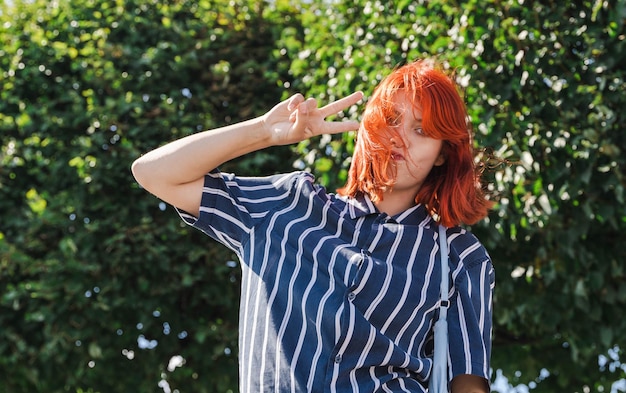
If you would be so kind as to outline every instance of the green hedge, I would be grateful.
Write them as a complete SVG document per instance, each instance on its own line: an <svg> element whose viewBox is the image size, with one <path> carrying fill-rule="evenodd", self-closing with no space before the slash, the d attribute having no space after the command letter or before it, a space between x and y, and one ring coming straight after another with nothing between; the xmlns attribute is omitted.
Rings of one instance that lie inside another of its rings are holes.
<svg viewBox="0 0 626 393"><path fill-rule="evenodd" d="M395 65L423 56L436 56L453 68L464 91L479 142L510 162L487 171L498 204L490 218L472 229L488 247L497 268L493 365L514 384L526 383L542 392L581 391L585 385L593 391L608 391L612 382L626 376L619 349L625 348L626 254L622 245L626 228L625 175L625 2L580 1L560 4L546 1L352 1L218 1L33 0L0 5L0 292L0 392L101 392L138 391L220 392L237 391L237 326L239 274L234 255L182 224L173 210L135 185L129 170L130 163L143 152L184 135L259 115L288 94L299 91L325 102L359 89L368 94ZM354 143L350 134L263 151L226 164L224 169L255 175L308 167L330 188L342 184ZM346 116L359 118L357 108Z"/></svg>

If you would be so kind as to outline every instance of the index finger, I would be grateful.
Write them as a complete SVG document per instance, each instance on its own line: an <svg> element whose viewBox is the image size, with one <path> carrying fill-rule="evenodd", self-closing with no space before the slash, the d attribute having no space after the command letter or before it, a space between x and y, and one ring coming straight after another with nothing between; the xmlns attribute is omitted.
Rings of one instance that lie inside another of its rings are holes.
<svg viewBox="0 0 626 393"><path fill-rule="evenodd" d="M362 92L358 91L338 100L328 104L323 107L319 108L320 113L324 118L338 113L359 102L364 96Z"/></svg>

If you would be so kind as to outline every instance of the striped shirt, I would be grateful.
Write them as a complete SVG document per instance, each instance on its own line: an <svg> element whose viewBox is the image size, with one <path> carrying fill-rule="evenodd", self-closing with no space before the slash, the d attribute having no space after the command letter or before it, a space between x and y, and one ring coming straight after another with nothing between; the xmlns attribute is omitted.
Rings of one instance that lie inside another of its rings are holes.
<svg viewBox="0 0 626 393"><path fill-rule="evenodd" d="M182 219L233 250L242 262L242 285L240 309L239 362L240 392L426 392L433 354L432 328L437 316L441 273L436 223L420 204L394 217L379 212L368 198L348 198L325 192L324 188L314 184L312 175L302 172L259 178L244 178L215 171L206 176L198 219L180 211ZM473 235L458 227L448 230L451 287L448 320L450 336L449 357L449 375L472 374L488 378L491 346L491 325L494 272L488 253Z"/></svg>

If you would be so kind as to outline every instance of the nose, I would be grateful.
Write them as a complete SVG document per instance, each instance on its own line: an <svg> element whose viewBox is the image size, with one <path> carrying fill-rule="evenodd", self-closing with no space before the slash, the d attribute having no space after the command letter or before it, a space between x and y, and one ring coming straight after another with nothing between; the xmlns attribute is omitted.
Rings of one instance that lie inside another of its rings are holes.
<svg viewBox="0 0 626 393"><path fill-rule="evenodd" d="M393 146L399 148L403 148L405 147L405 143L404 138L401 134L402 133L398 133L390 138L390 142L392 145Z"/></svg>

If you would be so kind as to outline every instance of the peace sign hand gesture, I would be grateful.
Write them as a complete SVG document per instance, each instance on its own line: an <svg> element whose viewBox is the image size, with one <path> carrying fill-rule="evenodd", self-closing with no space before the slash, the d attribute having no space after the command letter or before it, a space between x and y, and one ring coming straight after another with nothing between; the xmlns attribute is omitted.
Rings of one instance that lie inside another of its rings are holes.
<svg viewBox="0 0 626 393"><path fill-rule="evenodd" d="M326 117L336 114L355 104L363 98L363 92L357 92L320 108L317 107L317 101L312 98L306 99L299 93L278 104L262 117L264 126L270 134L273 145L283 145L296 143L315 136L325 134L335 134L359 129L359 121L326 121Z"/></svg>

